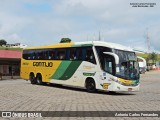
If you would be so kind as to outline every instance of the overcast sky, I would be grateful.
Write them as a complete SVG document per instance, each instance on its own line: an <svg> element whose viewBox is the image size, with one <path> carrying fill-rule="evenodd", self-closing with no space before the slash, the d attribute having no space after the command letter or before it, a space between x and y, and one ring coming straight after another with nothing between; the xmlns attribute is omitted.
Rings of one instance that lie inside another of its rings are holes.
<svg viewBox="0 0 160 120"><path fill-rule="evenodd" d="M102 41L113 42L143 50L147 50L146 36L147 32L149 37L151 50L155 52L160 50L160 0L0 0L0 39L5 39L9 43L16 43L18 42L29 45L27 46L45 45L53 43L58 43L62 37L66 37L70 38L74 41L98 40L99 34L99 30L100 32ZM132 7L131 3L155 3L154 7Z"/></svg>

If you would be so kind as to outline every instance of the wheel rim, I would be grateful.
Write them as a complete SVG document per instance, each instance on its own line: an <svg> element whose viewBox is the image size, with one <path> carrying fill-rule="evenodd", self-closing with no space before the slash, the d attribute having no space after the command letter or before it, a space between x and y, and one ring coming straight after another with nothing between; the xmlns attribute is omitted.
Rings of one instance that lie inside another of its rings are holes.
<svg viewBox="0 0 160 120"><path fill-rule="evenodd" d="M42 80L41 76L37 76L36 78L37 84L41 85L42 84Z"/></svg>
<svg viewBox="0 0 160 120"><path fill-rule="evenodd" d="M37 78L37 82L39 85L40 81L39 78Z"/></svg>
<svg viewBox="0 0 160 120"><path fill-rule="evenodd" d="M40 84L41 83L39 77L37 79L37 83Z"/></svg>

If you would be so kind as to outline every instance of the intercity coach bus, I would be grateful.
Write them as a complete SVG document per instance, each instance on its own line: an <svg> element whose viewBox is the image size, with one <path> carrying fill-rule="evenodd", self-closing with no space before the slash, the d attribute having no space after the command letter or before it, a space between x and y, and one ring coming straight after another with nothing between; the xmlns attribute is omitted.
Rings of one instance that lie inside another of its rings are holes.
<svg viewBox="0 0 160 120"><path fill-rule="evenodd" d="M21 61L21 78L26 80L30 80L32 84L37 84L52 83L65 85L81 87L85 88L89 92L95 92L98 88L99 90L114 91L114 92L121 91L139 91L139 69L138 64L137 57L134 51L127 47L118 44L99 41L88 41L86 42L80 42L60 43L51 45L35 47L27 48L24 49Z"/></svg>

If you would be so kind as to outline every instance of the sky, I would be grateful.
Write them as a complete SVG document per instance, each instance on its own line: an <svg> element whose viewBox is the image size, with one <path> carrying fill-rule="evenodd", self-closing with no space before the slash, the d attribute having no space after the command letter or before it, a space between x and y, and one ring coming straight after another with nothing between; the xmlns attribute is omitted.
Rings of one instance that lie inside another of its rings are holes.
<svg viewBox="0 0 160 120"><path fill-rule="evenodd" d="M147 46L149 44L151 52L160 52L160 0L0 0L0 39L5 39L9 43L20 43L25 44L29 46L35 46L53 44L57 43L63 38L70 38L73 42L86 41L99 40L99 32L101 37L101 41L112 42L120 44L144 51L149 51ZM153 3L156 4L152 7L133 7L130 3ZM149 41L147 45L147 37L148 35Z"/></svg>

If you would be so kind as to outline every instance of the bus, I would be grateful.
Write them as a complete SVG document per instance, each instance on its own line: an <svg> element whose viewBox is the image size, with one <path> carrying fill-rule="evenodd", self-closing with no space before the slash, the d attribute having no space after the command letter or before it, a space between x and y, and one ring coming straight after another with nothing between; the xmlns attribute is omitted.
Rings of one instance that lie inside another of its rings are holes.
<svg viewBox="0 0 160 120"><path fill-rule="evenodd" d="M21 78L26 80L30 80L32 84L38 84L53 83L57 84L66 85L84 88L89 92L94 92L97 90L101 90L114 92L123 91L139 91L139 81L140 77L139 72L139 68L136 54L133 50L127 47L118 44L100 41L88 41L84 42L79 42L61 43L50 45L36 47L24 48L23 53L21 60Z"/></svg>
<svg viewBox="0 0 160 120"><path fill-rule="evenodd" d="M139 65L139 70L140 74L142 74L146 72L147 70L147 65L146 61L143 57L137 56Z"/></svg>

